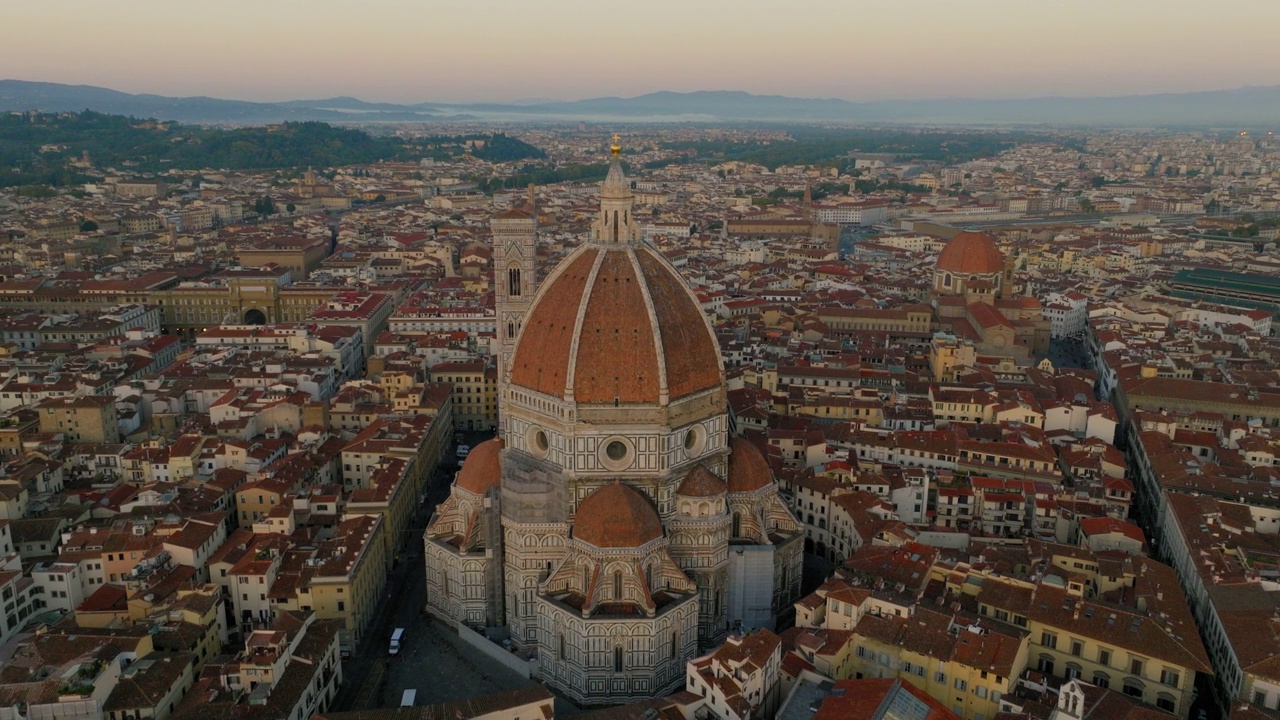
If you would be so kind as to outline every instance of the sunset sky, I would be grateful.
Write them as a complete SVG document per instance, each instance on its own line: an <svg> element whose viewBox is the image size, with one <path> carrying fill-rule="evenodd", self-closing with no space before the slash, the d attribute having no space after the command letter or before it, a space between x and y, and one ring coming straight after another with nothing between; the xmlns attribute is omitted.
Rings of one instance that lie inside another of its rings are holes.
<svg viewBox="0 0 1280 720"><path fill-rule="evenodd" d="M659 90L743 90L755 93L868 100L895 98L1081 96L1204 90L1279 83L1280 49L1273 34L1280 25L1280 2L1269 0L1175 3L1146 0L970 0L937 0L765 2L761 0L654 0L617 6L580 0L223 0L201 3L148 0L8 0L0 27L0 78L98 85L125 91L262 100L307 99L349 94L370 101L507 101L636 95Z"/></svg>

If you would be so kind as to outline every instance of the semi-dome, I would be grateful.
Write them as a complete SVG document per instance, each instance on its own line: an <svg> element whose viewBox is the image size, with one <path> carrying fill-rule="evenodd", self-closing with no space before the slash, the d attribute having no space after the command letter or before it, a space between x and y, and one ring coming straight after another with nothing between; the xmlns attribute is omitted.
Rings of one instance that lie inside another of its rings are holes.
<svg viewBox="0 0 1280 720"><path fill-rule="evenodd" d="M678 399L722 386L719 348L698 302L675 269L647 244L608 245L586 244L565 259L542 287L525 321L512 358L510 385L582 404L665 404Z"/></svg>
<svg viewBox="0 0 1280 720"><path fill-rule="evenodd" d="M501 475L500 452L504 446L504 440L496 437L476 445L468 454L456 479L456 486L478 495L483 495L499 484Z"/></svg>
<svg viewBox="0 0 1280 720"><path fill-rule="evenodd" d="M636 548L663 536L662 523L651 501L641 492L630 486L615 481L596 490L579 504L573 523L573 537L598 548Z"/></svg>
<svg viewBox="0 0 1280 720"><path fill-rule="evenodd" d="M730 442L730 454L728 460L728 490L732 493L753 492L769 485L773 482L773 474L767 460L756 445L743 437L733 437Z"/></svg>
<svg viewBox="0 0 1280 720"><path fill-rule="evenodd" d="M997 247L995 239L989 234L977 232L961 232L954 236L946 243L937 260L937 270L963 274L980 274L999 273L1004 267L1004 256Z"/></svg>

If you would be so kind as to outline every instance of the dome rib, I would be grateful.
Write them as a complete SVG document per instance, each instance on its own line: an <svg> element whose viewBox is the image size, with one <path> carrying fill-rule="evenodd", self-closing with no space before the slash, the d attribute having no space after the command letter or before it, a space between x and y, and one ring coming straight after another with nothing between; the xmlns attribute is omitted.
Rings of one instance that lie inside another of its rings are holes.
<svg viewBox="0 0 1280 720"><path fill-rule="evenodd" d="M722 385L721 360L718 343L697 299L676 272L650 247L643 247L636 250L636 259L645 277L649 279L647 286L657 326L662 332L663 361L668 391L671 398L683 397Z"/></svg>
<svg viewBox="0 0 1280 720"><path fill-rule="evenodd" d="M517 349L512 360L511 381L514 385L550 396L563 397L569 380L569 353L557 348L566 349L573 345L577 327L577 312L566 318L567 313L545 312L529 312L517 340ZM561 307L572 304L576 307L580 304L598 258L599 249L585 245L579 255L566 259L547 281L534 307Z"/></svg>
<svg viewBox="0 0 1280 720"><path fill-rule="evenodd" d="M569 256L540 291L517 340L510 377L511 385L582 404L600 405L625 404L665 405L678 399L723 386L723 373L718 344L698 301L676 272L651 246L592 245Z"/></svg>
<svg viewBox="0 0 1280 720"><path fill-rule="evenodd" d="M608 404L616 402L627 404L653 402L659 395L660 360L655 339L659 329L644 300L643 280L631 258L630 248L619 246L601 253L601 258L583 301L583 312L578 322L578 341L571 350L573 359L571 388L573 399L579 403Z"/></svg>
<svg viewBox="0 0 1280 720"><path fill-rule="evenodd" d="M658 375L657 379L660 404L667 404L670 399L665 344L663 332L653 332L652 336L656 349L655 356L662 360L657 363ZM649 316L653 319L654 327L660 327L657 312L655 308L649 282L640 283L641 293ZM628 248L628 254L631 261L639 273L640 267L638 257L634 248Z"/></svg>

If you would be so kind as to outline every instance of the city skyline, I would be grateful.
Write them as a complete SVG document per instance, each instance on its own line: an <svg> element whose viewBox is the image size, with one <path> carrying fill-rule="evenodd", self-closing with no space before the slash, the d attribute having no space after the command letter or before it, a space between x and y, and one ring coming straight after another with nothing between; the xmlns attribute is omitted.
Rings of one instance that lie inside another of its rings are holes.
<svg viewBox="0 0 1280 720"><path fill-rule="evenodd" d="M10 8L11 21L0 32L0 65L11 78L112 87L121 91L266 101L351 95L374 102L501 102L641 95L653 91L740 90L753 93L855 100L1103 96L1224 89L1274 84L1265 32L1280 21L1280 7L1245 0L1168 12L1168 7L1144 0L1117 6L1086 0L1057 15L1039 6L996 0L974 7L920 1L871 8L824 1L808 5L804 14L778 12L772 5L709 2L686 6L663 0L649 5L640 17L611 17L578 0L530 5L494 0L478 11L475 6L423 7L399 0L380 0L354 15L334 0L311 2L302 16L296 3L259 4L229 0L215 16L146 0L126 0L108 5L72 1Z"/></svg>

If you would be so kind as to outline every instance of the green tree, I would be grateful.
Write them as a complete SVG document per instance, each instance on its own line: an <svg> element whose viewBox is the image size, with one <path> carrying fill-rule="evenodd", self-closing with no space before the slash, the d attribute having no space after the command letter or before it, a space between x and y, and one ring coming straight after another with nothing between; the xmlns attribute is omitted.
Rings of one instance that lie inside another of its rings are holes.
<svg viewBox="0 0 1280 720"><path fill-rule="evenodd" d="M287 203L286 208L287 212L291 214L296 211L296 205L292 203Z"/></svg>
<svg viewBox="0 0 1280 720"><path fill-rule="evenodd" d="M79 231L83 233L96 232L99 228L98 224L95 221L86 219L79 224Z"/></svg>
<svg viewBox="0 0 1280 720"><path fill-rule="evenodd" d="M22 197L39 198L45 198L52 197L57 195L57 191L46 185L36 184L30 184L18 188L17 194Z"/></svg>
<svg viewBox="0 0 1280 720"><path fill-rule="evenodd" d="M1093 177L1090 182L1093 188L1097 189L1102 187L1108 183L1107 179L1100 175Z"/></svg>

